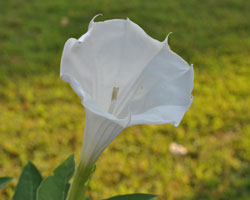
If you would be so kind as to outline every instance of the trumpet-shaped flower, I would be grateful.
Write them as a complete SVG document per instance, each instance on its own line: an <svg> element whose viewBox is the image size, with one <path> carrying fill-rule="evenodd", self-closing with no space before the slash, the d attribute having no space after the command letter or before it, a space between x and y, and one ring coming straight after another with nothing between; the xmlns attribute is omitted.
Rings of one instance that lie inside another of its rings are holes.
<svg viewBox="0 0 250 200"><path fill-rule="evenodd" d="M124 20L119 19L109 20L102 22L94 22L94 19L90 22L88 32L78 39L71 38L67 41L64 48L61 63L61 70L60 75L63 80L70 83L73 89L81 99L81 103L85 107L86 119L84 137L80 162L84 163L84 167L93 166L103 151L118 134L126 127L137 124L163 124L168 123L178 126L185 113L189 108L192 102L191 94L193 87L193 80L194 76L193 67L171 50L168 44L168 35L163 42L153 39L142 30L139 26L128 19Z"/></svg>

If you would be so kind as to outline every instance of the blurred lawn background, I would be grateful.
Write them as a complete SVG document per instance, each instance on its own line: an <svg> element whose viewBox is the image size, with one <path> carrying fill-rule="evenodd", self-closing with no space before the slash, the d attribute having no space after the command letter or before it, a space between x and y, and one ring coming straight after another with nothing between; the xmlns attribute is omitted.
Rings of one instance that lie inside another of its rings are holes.
<svg viewBox="0 0 250 200"><path fill-rule="evenodd" d="M210 0L206 1L196 0L165 1L161 0L67 0L0 0L0 176L15 176L14 181L0 192L0 200L9 200L13 193L13 189L24 165L30 160L35 163L44 175L49 175L56 166L74 152L78 159L81 148L84 124L84 112L79 99L68 85L59 79L59 66L61 55L65 41L71 37L79 38L86 31L90 20L96 14L103 13L104 17L98 17L96 21L114 18L129 18L140 26L152 37L162 41L169 32L173 32L169 42L172 49L190 63L194 64L195 73L194 102L178 128L169 125L149 126L136 126L126 129L109 147L100 158L91 185L90 195L95 200L122 193L142 192L159 194L161 200L250 200L250 48L250 1L242 0ZM185 157L172 156L168 147L173 141L187 147L188 153Z"/></svg>

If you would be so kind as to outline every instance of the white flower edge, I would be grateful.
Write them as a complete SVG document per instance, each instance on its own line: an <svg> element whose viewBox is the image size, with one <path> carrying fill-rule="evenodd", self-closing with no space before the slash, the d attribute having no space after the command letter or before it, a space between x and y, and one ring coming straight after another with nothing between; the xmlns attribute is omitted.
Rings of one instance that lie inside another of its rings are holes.
<svg viewBox="0 0 250 200"><path fill-rule="evenodd" d="M135 115L128 114L128 116L124 118L119 118L112 114L105 112L97 107L93 102L91 98L82 88L80 83L71 75L64 72L61 64L61 72L60 76L65 82L69 82L71 86L76 93L81 98L81 102L84 107L89 109L92 112L98 115L113 121L114 122L125 128L125 127L137 124L162 124L169 123L175 125L173 126L178 126L187 110L188 110L193 101L191 95L192 89L190 92L190 101L185 105L179 106L175 106L176 111L180 113L176 119L172 120L164 120L164 116L160 118L156 116L152 121L149 115L156 109L161 117L164 113L159 112L170 106L164 105L160 107L150 109L143 113ZM100 15L96 15L90 22L88 32L86 33L78 39L71 38L66 42L63 54L67 54L67 49L70 49L71 47L80 43L84 43L85 39L91 36L91 33L95 24L104 23L111 23L115 21L126 21L130 23L134 23L127 18L126 20L117 19L113 20L109 20L102 22L94 22L94 19ZM161 43L162 46L160 51L167 49L172 56L175 56L180 61L187 66L184 73L189 73L192 80L191 79L192 84L193 84L194 74L193 69L193 65L189 66L184 59L171 50L168 44L168 39L169 33L166 38L163 42L159 42L159 41L152 38L144 32L139 26L135 24L138 28L142 30L146 37L156 42ZM192 86L189 88L193 88L193 85Z"/></svg>

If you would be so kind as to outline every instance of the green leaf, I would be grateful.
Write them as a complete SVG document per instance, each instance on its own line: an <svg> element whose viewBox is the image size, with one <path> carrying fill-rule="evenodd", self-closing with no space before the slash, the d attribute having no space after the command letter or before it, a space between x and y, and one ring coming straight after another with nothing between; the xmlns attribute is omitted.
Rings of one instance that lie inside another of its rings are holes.
<svg viewBox="0 0 250 200"><path fill-rule="evenodd" d="M71 155L68 159L64 161L61 165L54 170L54 175L47 178L42 182L37 192L38 196L37 200L64 200L66 199L70 184L68 182L73 175L75 170L75 168L74 155Z"/></svg>
<svg viewBox="0 0 250 200"><path fill-rule="evenodd" d="M12 178L10 177L1 177L0 180L0 188L4 187L11 179L12 181Z"/></svg>
<svg viewBox="0 0 250 200"><path fill-rule="evenodd" d="M135 193L137 194L133 194L121 195L117 196L106 199L104 200L153 200L158 197L158 195L150 194L145 194Z"/></svg>
<svg viewBox="0 0 250 200"><path fill-rule="evenodd" d="M42 179L41 175L35 166L30 162L28 162L28 163L24 168L16 188L15 191L15 193L13 197L13 200L36 200L36 195L37 189L39 186L42 180Z"/></svg>

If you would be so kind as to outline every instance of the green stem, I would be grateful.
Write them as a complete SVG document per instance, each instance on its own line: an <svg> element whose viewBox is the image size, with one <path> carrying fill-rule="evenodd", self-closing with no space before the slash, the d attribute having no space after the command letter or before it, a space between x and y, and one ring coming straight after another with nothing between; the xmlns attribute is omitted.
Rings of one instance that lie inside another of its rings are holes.
<svg viewBox="0 0 250 200"><path fill-rule="evenodd" d="M91 176L93 173L95 169L95 166L86 167L84 163L80 162L78 166L74 175L73 181L71 185L67 196L67 200L84 200L86 199L85 194L88 188Z"/></svg>

